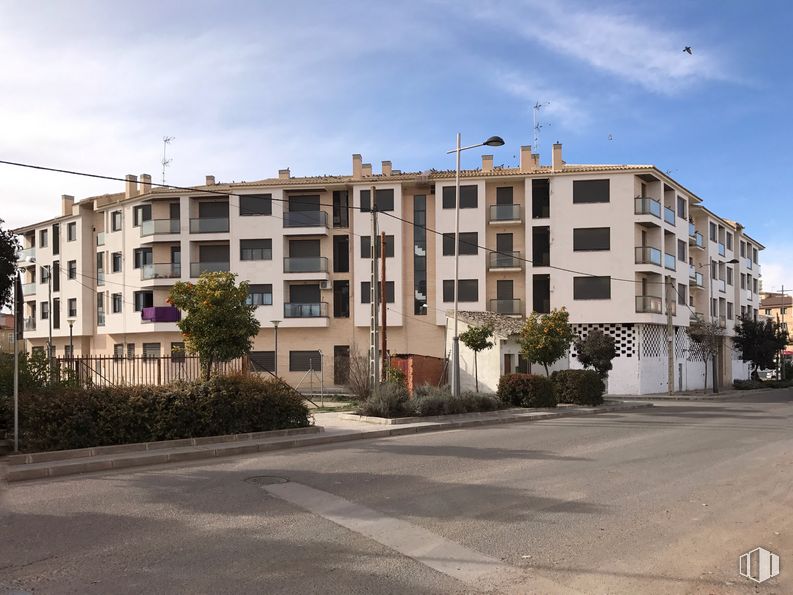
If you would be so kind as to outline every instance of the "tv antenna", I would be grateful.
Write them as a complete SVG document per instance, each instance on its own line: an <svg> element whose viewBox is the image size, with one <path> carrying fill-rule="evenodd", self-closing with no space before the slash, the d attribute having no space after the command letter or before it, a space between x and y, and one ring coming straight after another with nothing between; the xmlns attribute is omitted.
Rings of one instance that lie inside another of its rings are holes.
<svg viewBox="0 0 793 595"><path fill-rule="evenodd" d="M161 162L162 168L162 183L164 186L166 181L165 174L166 169L171 163L173 159L167 158L167 147L174 139L174 137L164 136L162 140L163 142L163 157Z"/></svg>
<svg viewBox="0 0 793 595"><path fill-rule="evenodd" d="M550 104L550 102L546 102L542 103L538 100L533 107L533 142L532 153L540 153L540 132L543 126L540 122L539 113L542 108Z"/></svg>

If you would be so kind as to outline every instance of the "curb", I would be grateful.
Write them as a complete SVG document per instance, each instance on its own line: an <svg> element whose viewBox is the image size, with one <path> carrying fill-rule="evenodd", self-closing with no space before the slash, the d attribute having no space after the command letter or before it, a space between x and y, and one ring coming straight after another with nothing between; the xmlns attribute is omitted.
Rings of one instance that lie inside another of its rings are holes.
<svg viewBox="0 0 793 595"><path fill-rule="evenodd" d="M156 452L162 449L114 454L95 455L87 460L66 460L7 465L4 480L10 482L50 478L101 471L125 469L135 467L202 460L263 452L267 452L376 438L382 438L463 428L510 423L530 422L567 417L595 415L605 413L629 411L653 407L652 403L621 403L597 408L579 409L554 412L530 412L498 417L484 417L443 422L431 422L423 424L329 435L324 433L324 428L317 428L308 436L284 437L279 440L268 442L244 441L249 443L229 442L212 445L185 446L173 448L171 452Z"/></svg>

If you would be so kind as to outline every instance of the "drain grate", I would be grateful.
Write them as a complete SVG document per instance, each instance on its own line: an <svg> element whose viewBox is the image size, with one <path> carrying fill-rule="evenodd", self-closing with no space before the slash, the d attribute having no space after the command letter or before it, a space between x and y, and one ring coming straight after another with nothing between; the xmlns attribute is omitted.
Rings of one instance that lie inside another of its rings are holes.
<svg viewBox="0 0 793 595"><path fill-rule="evenodd" d="M264 485L281 484L286 483L289 481L287 478L276 476L256 476L248 478L244 480L255 485Z"/></svg>

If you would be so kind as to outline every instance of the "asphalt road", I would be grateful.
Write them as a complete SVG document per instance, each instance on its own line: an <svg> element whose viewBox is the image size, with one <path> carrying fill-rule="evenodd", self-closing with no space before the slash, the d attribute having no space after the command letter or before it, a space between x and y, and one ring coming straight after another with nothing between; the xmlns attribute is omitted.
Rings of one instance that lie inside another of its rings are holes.
<svg viewBox="0 0 793 595"><path fill-rule="evenodd" d="M648 410L398 437L244 457L217 462L13 484L0 494L0 592L89 593L462 593L481 591L519 593L793 593L793 391L774 391L738 401L665 403ZM761 545L781 556L781 574L758 587L738 575L738 555ZM245 481L260 476L289 479L287 484L275 480Z"/></svg>

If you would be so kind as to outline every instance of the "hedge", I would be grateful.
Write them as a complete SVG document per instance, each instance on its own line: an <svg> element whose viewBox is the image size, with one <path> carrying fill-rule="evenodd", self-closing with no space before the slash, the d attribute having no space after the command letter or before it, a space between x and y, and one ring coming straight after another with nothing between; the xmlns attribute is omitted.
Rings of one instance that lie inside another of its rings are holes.
<svg viewBox="0 0 793 595"><path fill-rule="evenodd" d="M557 403L552 384L550 379L544 376L517 373L502 376L499 382L497 390L498 397L506 404L518 407L543 408L556 407Z"/></svg>
<svg viewBox="0 0 793 595"><path fill-rule="evenodd" d="M493 395L471 392L464 392L458 399L452 396L447 386L443 388L425 385L415 388L414 399L410 399L404 385L388 382L381 386L372 396L361 404L358 413L364 415L390 418L405 417L418 417L492 411L504 408L504 404Z"/></svg>
<svg viewBox="0 0 793 595"><path fill-rule="evenodd" d="M551 377L554 389L558 402L592 406L602 404L605 385L597 372L592 370L566 369L554 372Z"/></svg>
<svg viewBox="0 0 793 595"><path fill-rule="evenodd" d="M309 412L301 396L278 380L264 380L254 376L216 376L207 382L179 383L162 387L150 386L71 388L46 389L20 394L20 445L25 450L56 450L263 431L310 426ZM3 397L0 401L0 426L12 427L10 397Z"/></svg>

